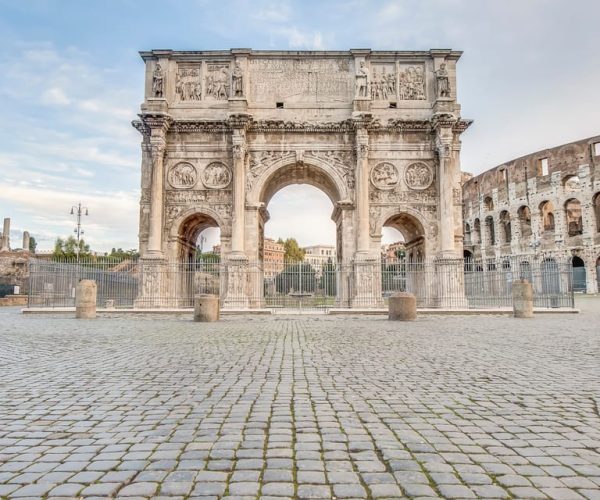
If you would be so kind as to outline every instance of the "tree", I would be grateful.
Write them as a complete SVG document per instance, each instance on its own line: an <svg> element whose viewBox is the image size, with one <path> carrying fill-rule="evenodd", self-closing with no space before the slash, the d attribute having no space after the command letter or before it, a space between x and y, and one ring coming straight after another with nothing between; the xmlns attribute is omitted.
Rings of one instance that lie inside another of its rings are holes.
<svg viewBox="0 0 600 500"><path fill-rule="evenodd" d="M285 250L284 258L286 262L299 262L303 260L305 255L305 250L301 249L298 244L297 240L294 238L287 238L284 243L284 252Z"/></svg>
<svg viewBox="0 0 600 500"><path fill-rule="evenodd" d="M110 259L123 261L124 260L135 259L139 257L139 253L136 249L131 249L126 251L121 248L116 249L112 247L111 252L108 256Z"/></svg>
<svg viewBox="0 0 600 500"><path fill-rule="evenodd" d="M35 253L37 246L37 242L35 238L36 237L31 236L29 242L29 250L31 253Z"/></svg>
<svg viewBox="0 0 600 500"><path fill-rule="evenodd" d="M327 262L322 265L320 281L320 287L323 291L326 296L335 296L337 291L336 274L336 268L330 257Z"/></svg>
<svg viewBox="0 0 600 500"><path fill-rule="evenodd" d="M316 286L316 274L314 269L310 264L302 262L286 264L283 271L276 276L275 281L275 286L278 293L288 294L292 292L309 293L314 293Z"/></svg>
<svg viewBox="0 0 600 500"><path fill-rule="evenodd" d="M53 258L64 259L74 259L77 255L78 243L74 236L70 236L65 240L59 237L55 243L53 254ZM90 247L83 239L79 239L79 257L87 257L91 256Z"/></svg>

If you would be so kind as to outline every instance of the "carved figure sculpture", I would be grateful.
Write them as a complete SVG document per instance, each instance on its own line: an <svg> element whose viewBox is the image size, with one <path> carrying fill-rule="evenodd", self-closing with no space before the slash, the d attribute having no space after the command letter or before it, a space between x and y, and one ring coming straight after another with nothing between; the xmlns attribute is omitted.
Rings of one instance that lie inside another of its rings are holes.
<svg viewBox="0 0 600 500"><path fill-rule="evenodd" d="M234 69L232 73L232 87L233 95L237 97L243 96L243 72L238 62L236 62Z"/></svg>
<svg viewBox="0 0 600 500"><path fill-rule="evenodd" d="M364 61L361 61L356 77L356 97L368 97L368 86L369 72L366 66Z"/></svg>
<svg viewBox="0 0 600 500"><path fill-rule="evenodd" d="M437 93L437 97L450 97L451 92L448 74L447 70L445 68L445 63L441 63L440 68L436 71Z"/></svg>
<svg viewBox="0 0 600 500"><path fill-rule="evenodd" d="M206 187L217 189L225 188L231 182L231 174L227 166L219 162L213 162L206 167L204 171L203 180Z"/></svg>
<svg viewBox="0 0 600 500"><path fill-rule="evenodd" d="M384 162L375 166L371 172L371 181L376 188L385 190L388 189L393 189L397 185L399 178L397 169L393 164Z"/></svg>
<svg viewBox="0 0 600 500"><path fill-rule="evenodd" d="M404 177L407 186L412 189L425 189L430 186L433 180L433 174L429 166L423 163L413 163L406 168Z"/></svg>
<svg viewBox="0 0 600 500"><path fill-rule="evenodd" d="M399 74L399 98L402 100L424 100L425 98L424 71L422 66L409 66L407 69Z"/></svg>
<svg viewBox="0 0 600 500"><path fill-rule="evenodd" d="M179 163L170 169L168 177L169 183L175 188L190 188L195 185L197 177L196 169L190 163Z"/></svg>
<svg viewBox="0 0 600 500"><path fill-rule="evenodd" d="M182 101L201 100L201 92L200 71L197 69L183 69L178 72L175 90Z"/></svg>
<svg viewBox="0 0 600 500"><path fill-rule="evenodd" d="M164 74L159 63L157 63L153 73L152 88L152 93L154 97L160 98L164 97Z"/></svg>

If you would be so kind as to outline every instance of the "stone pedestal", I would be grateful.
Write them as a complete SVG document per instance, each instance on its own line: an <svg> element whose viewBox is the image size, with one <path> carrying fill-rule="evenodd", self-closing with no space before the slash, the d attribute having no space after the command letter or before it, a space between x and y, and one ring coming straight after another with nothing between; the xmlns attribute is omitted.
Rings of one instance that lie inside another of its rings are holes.
<svg viewBox="0 0 600 500"><path fill-rule="evenodd" d="M447 258L442 257L435 260L435 277L437 284L437 291L436 306L441 308L450 309L459 309L468 307L464 289L464 260L453 257Z"/></svg>
<svg viewBox="0 0 600 500"><path fill-rule="evenodd" d="M417 319L416 296L410 293L396 293L389 298L389 309L388 320L411 321Z"/></svg>
<svg viewBox="0 0 600 500"><path fill-rule="evenodd" d="M532 285L526 280L517 280L512 283L512 293L514 317L517 318L533 318L533 294Z"/></svg>
<svg viewBox="0 0 600 500"><path fill-rule="evenodd" d="M223 304L223 309L245 309L249 307L248 286L248 270L249 272L248 258L244 255L230 255L225 262L222 288L225 292Z"/></svg>
<svg viewBox="0 0 600 500"><path fill-rule="evenodd" d="M134 303L134 308L152 308L169 307L176 297L173 293L169 294L165 293L167 285L166 280L166 262L164 259L145 256L139 260L139 276L138 295Z"/></svg>
<svg viewBox="0 0 600 500"><path fill-rule="evenodd" d="M215 295L205 294L200 294L195 296L194 301L194 322L211 322L218 321L220 316L219 297Z"/></svg>
<svg viewBox="0 0 600 500"><path fill-rule="evenodd" d="M379 259L366 256L357 256L354 261L353 268L354 274L353 287L354 289L352 295L351 304L353 308L380 308L384 306L381 290L381 267Z"/></svg>
<svg viewBox="0 0 600 500"><path fill-rule="evenodd" d="M96 318L96 308L97 286L94 280L81 280L76 286L75 302L76 310L76 318L81 319L92 319Z"/></svg>

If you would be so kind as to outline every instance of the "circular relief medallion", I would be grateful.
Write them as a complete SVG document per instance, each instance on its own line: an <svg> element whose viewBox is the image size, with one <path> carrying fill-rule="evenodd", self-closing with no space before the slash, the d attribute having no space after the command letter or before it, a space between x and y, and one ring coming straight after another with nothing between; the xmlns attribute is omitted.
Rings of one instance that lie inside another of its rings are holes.
<svg viewBox="0 0 600 500"><path fill-rule="evenodd" d="M173 188L182 189L191 189L196 184L197 178L197 172L195 168L191 163L181 162L171 167L168 174L168 179L169 183Z"/></svg>
<svg viewBox="0 0 600 500"><path fill-rule="evenodd" d="M430 167L423 163L413 163L407 167L404 173L404 179L408 187L415 190L423 190L429 187L433 181L433 173Z"/></svg>
<svg viewBox="0 0 600 500"><path fill-rule="evenodd" d="M390 163L384 162L376 165L371 171L370 177L373 185L379 189L384 190L391 190L398 184L399 178L397 167Z"/></svg>
<svg viewBox="0 0 600 500"><path fill-rule="evenodd" d="M231 180L231 173L228 167L224 164L220 162L212 162L204 170L203 177L203 181L206 187L216 189L221 189L227 187Z"/></svg>

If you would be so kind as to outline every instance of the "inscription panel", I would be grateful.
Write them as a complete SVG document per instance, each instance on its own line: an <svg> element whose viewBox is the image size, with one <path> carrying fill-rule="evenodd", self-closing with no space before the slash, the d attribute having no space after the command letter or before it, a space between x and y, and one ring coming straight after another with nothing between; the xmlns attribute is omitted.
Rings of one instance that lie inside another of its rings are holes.
<svg viewBox="0 0 600 500"><path fill-rule="evenodd" d="M250 85L250 100L257 102L279 100L283 101L310 102L332 100L349 101L353 99L355 77L351 67L350 59L253 59L249 61Z"/></svg>

